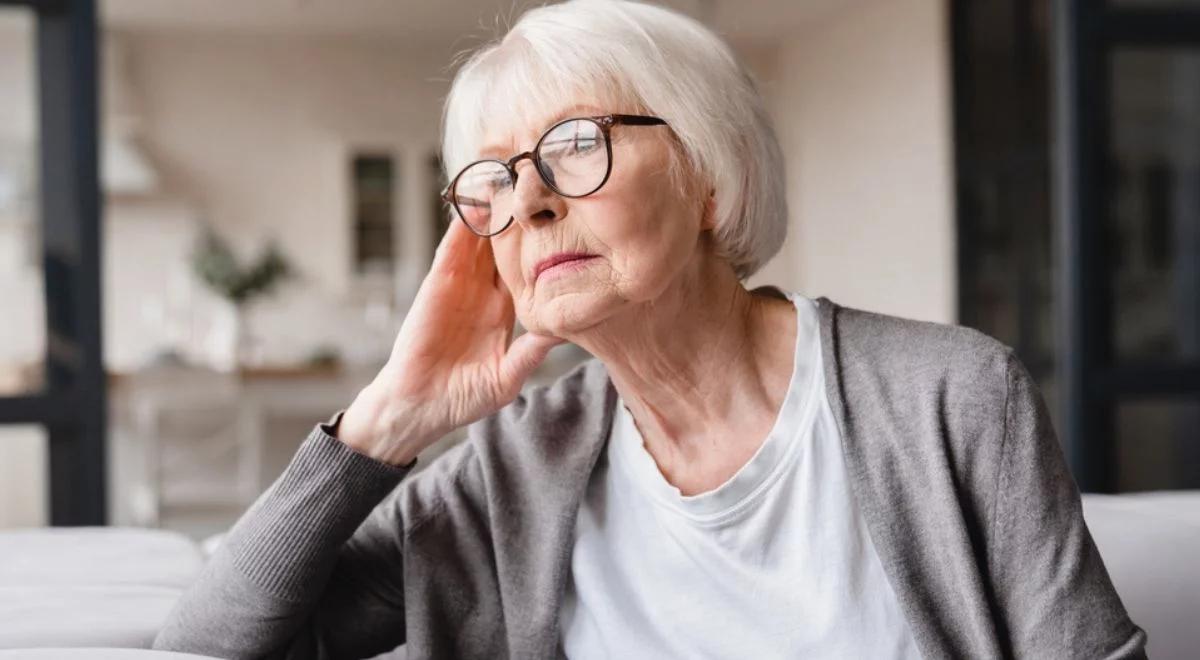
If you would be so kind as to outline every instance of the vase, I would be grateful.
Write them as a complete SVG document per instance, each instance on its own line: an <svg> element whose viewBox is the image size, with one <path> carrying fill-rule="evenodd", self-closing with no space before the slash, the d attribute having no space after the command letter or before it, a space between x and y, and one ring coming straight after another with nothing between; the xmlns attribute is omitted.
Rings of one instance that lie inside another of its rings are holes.
<svg viewBox="0 0 1200 660"><path fill-rule="evenodd" d="M210 356L214 369L225 372L235 372L255 365L257 361L253 337L250 332L246 310L243 305L228 303L218 315L216 324L213 330L213 340L210 346Z"/></svg>

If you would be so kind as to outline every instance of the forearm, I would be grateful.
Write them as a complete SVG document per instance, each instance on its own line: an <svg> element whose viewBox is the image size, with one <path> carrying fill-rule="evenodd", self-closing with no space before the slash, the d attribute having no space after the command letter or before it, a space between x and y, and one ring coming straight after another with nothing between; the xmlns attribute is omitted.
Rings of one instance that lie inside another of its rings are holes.
<svg viewBox="0 0 1200 660"><path fill-rule="evenodd" d="M356 452L327 433L330 428L323 424L311 433L281 477L238 521L196 583L184 595L156 639L155 648L194 652L223 657L320 657L316 648L300 649L308 643L315 647L321 632L308 629L310 616L321 604L328 581L343 546L366 517L397 485L409 469L393 467Z"/></svg>

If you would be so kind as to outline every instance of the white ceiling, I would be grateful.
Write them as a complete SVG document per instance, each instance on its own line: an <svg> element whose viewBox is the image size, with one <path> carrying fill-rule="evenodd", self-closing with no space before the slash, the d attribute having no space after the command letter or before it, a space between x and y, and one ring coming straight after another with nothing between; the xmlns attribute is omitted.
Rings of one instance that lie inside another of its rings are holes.
<svg viewBox="0 0 1200 660"><path fill-rule="evenodd" d="M502 32L525 8L545 3L535 0L100 0L102 20L107 27L140 31L218 31L227 33L288 34L408 38L420 41L453 40L463 36L488 36ZM848 3L844 0L667 0L663 3L700 18L731 39L775 39Z"/></svg>

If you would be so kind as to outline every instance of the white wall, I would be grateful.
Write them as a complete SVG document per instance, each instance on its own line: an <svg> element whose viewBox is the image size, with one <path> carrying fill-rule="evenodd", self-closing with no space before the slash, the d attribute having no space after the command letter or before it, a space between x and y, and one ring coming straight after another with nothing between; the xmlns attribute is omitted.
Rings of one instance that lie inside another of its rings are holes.
<svg viewBox="0 0 1200 660"><path fill-rule="evenodd" d="M203 217L223 231L240 236L244 247L276 234L288 254L301 260L299 265L314 284L338 292L346 291L351 250L343 157L347 143L390 143L424 153L436 147L441 98L445 85L439 78L450 59L450 52L411 51L397 41L286 37L267 37L174 34L134 36L128 40L135 87L140 90L146 119L145 141L153 156L162 164L176 191L196 203Z"/></svg>
<svg viewBox="0 0 1200 660"><path fill-rule="evenodd" d="M795 280L807 296L825 295L842 304L932 321L953 322L956 317L955 240L953 206L952 141L948 35L945 3L941 0L873 0L854 4L795 35L780 48L772 99L788 164L791 234L785 249L792 256Z"/></svg>
<svg viewBox="0 0 1200 660"><path fill-rule="evenodd" d="M0 138L15 138L28 139L33 136L36 125L36 109L31 100L35 78L32 66L34 53L33 24L29 17L31 13L24 10L17 10L17 14L11 14L12 9L0 10L0 34Z"/></svg>
<svg viewBox="0 0 1200 660"><path fill-rule="evenodd" d="M264 361L279 363L300 361L320 346L334 346L351 362L372 362L390 346L389 328L373 332L350 302L360 292L352 268L348 162L355 147L390 150L399 158L399 297L414 289L426 267L430 242L427 155L436 148L440 106L449 54L430 49L412 50L394 40L288 36L255 36L202 33L119 34L129 63L128 86L137 97L139 141L165 181L162 195L195 221L214 226L245 259L275 238L300 274L277 295L254 306L251 317L256 335L272 339L262 343ZM106 317L107 361L116 370L137 368L157 339L147 325ZM129 242L151 221L144 202L110 198L106 218L111 234L124 236L126 254L142 248ZM215 300L198 286L191 292L207 317L216 317ZM203 318L192 323L196 344L206 341ZM171 256L186 265L187 252ZM162 233L175 232L177 227L164 225Z"/></svg>

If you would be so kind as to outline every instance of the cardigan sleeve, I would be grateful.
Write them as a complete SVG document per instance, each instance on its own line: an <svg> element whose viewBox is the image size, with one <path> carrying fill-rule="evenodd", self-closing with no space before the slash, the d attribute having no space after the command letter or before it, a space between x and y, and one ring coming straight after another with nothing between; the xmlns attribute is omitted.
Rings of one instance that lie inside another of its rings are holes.
<svg viewBox="0 0 1200 660"><path fill-rule="evenodd" d="M1011 644L1010 654L1017 658L1145 658L1146 633L1132 622L1114 588L1083 517L1079 491L1071 475L1038 388L1020 361L1010 351L1006 369L1007 383L1003 440L993 519L993 542L989 556L1000 606L1000 625Z"/></svg>
<svg viewBox="0 0 1200 660"><path fill-rule="evenodd" d="M237 522L197 580L181 598L155 640L154 648L231 658L333 658L368 657L392 649L405 641L402 563L403 527L395 497L388 497L412 466L397 468L355 452L334 437L336 420L315 427L282 475Z"/></svg>

